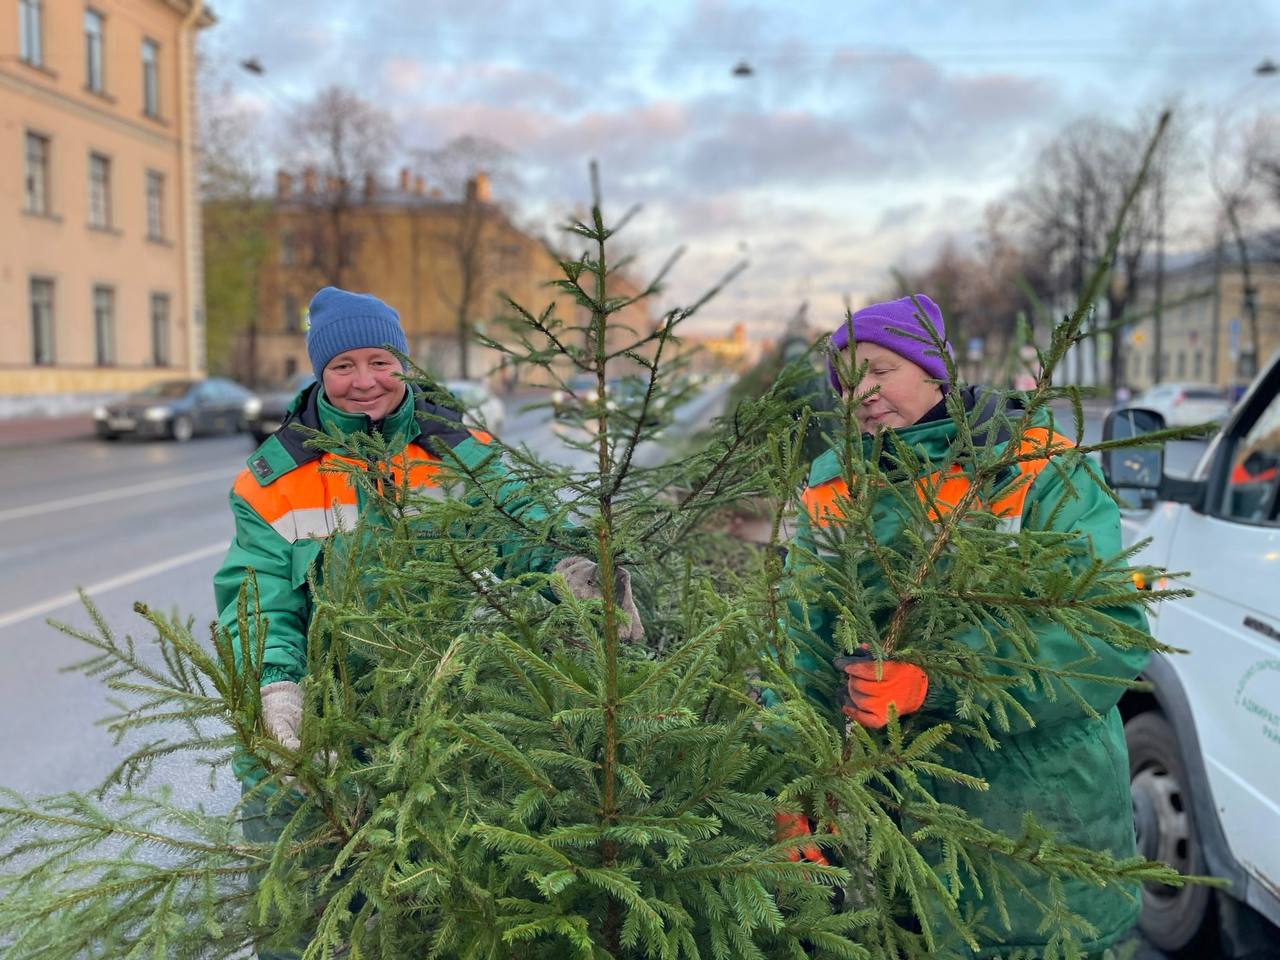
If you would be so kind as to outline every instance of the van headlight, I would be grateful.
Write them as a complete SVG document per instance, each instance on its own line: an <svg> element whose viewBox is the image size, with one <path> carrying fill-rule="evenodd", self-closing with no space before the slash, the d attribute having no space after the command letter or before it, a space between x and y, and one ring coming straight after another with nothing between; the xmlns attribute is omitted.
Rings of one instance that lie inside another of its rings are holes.
<svg viewBox="0 0 1280 960"><path fill-rule="evenodd" d="M146 409L144 413L145 420L154 421L162 421L170 418L172 412L170 408L166 406L151 406Z"/></svg>
<svg viewBox="0 0 1280 960"><path fill-rule="evenodd" d="M244 401L243 411L246 417L255 417L261 412L262 406L262 400L256 396L251 396Z"/></svg>
<svg viewBox="0 0 1280 960"><path fill-rule="evenodd" d="M108 412L105 406L99 405L94 408L93 413L94 420L105 420L108 416Z"/></svg>

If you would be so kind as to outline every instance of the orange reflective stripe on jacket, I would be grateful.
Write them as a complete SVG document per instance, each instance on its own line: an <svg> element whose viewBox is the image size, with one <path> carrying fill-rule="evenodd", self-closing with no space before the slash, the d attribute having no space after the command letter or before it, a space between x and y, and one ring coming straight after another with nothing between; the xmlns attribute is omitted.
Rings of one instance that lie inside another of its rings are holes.
<svg viewBox="0 0 1280 960"><path fill-rule="evenodd" d="M357 492L346 473L333 469L336 462L359 463L354 460L327 453L318 459L310 461L284 474L266 486L262 486L249 470L243 470L236 479L232 492L245 500L262 519L289 542L315 537L326 537L340 529L353 529L358 517ZM410 444L390 462L390 479L397 487L404 483L404 471L408 469L408 489L419 492L438 488L437 476L441 468L440 460L417 444ZM489 436L476 432L472 435L482 442L488 442Z"/></svg>
<svg viewBox="0 0 1280 960"><path fill-rule="evenodd" d="M1038 475L1049 464L1049 458L1074 447L1074 442L1044 428L1031 428L1024 433L1020 447L1020 455L1038 454L1032 459L1019 460L1015 465L1021 475L1012 490L989 505L988 509L1015 530L1019 528L1027 494ZM939 521L956 507L969 489L970 483L961 466L953 464L946 474L938 472L916 482L917 494L923 502L929 503L931 520ZM832 519L840 518L839 500L849 496L843 478L837 477L818 485L806 488L801 500L813 522L819 526L828 526Z"/></svg>

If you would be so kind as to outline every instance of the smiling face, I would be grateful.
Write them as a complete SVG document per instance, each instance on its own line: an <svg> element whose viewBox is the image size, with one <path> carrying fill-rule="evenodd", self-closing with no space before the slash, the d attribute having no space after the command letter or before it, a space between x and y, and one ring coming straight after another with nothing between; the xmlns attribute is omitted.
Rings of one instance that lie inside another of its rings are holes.
<svg viewBox="0 0 1280 960"><path fill-rule="evenodd" d="M854 413L863 433L872 433L881 428L899 428L912 425L942 399L941 387L920 366L884 347L871 343L859 343L856 347L856 366L867 365L866 373L857 388L858 395L863 395L875 388L877 392L865 399Z"/></svg>
<svg viewBox="0 0 1280 960"><path fill-rule="evenodd" d="M323 386L325 395L334 406L347 413L364 414L374 421L381 420L398 407L405 396L407 385L398 375L403 372L399 360L389 351L379 348L359 348L337 354L323 370Z"/></svg>

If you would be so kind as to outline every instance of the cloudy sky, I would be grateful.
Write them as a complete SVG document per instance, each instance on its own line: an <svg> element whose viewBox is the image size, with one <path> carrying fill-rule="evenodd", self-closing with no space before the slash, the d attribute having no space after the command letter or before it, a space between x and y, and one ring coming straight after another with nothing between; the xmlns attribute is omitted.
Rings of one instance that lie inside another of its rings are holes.
<svg viewBox="0 0 1280 960"><path fill-rule="evenodd" d="M843 294L858 302L885 286L890 266L920 261L949 229L962 234L978 225L985 204L1005 191L1029 168L1040 145L1073 118L1094 114L1128 122L1173 96L1194 116L1280 105L1280 76L1257 77L1252 70L1264 57L1280 61L1280 4L1263 0L961 0L739 2L706 0L558 4L501 0L216 0L219 24L207 34L207 53L228 65L251 55L267 70L262 77L230 71L236 98L269 118L330 82L348 86L391 110L402 127L405 149L435 147L462 133L482 135L507 145L520 159L519 207L526 221L542 224L588 198L586 163L593 157L602 164L607 207L645 206L628 243L653 265L681 243L689 248L671 287L670 300L689 299L737 259L748 259L750 268L704 315L709 328L744 320L754 335L769 335L806 298L815 316L837 322ZM742 59L754 68L749 78L732 75Z"/></svg>

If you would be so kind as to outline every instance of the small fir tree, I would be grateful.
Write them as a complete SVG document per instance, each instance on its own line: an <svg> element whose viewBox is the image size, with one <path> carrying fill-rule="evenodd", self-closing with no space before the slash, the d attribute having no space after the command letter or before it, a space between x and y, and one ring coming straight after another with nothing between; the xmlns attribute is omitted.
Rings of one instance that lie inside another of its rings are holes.
<svg viewBox="0 0 1280 960"><path fill-rule="evenodd" d="M1003 903L1033 875L1119 887L1131 881L1179 882L1166 867L1061 845L1034 821L1005 836L932 795L936 784L980 792L986 784L947 765L960 739L984 743L1019 718L1018 688L1069 698L1089 666L1050 671L1037 664L1028 620L1049 617L1083 642L1106 626L1108 604L1133 597L1125 555L1078 565L1064 537L999 530L977 500L1001 484L1010 464L968 434L954 465L973 472L975 496L941 521L917 500L892 551L873 546L874 501L893 471L923 467L883 441L864 453L853 418L858 370L842 371L854 390L828 426L850 491L841 520L783 564L780 548L808 467L800 453L810 416L789 406L787 381L722 418L707 447L667 463L649 454L678 415L682 394L672 361L682 325L705 300L667 314L655 331L617 329L619 311L657 292L667 268L635 298L610 295L609 241L620 225L607 226L596 186L591 218L568 229L588 251L562 260L560 288L581 306L582 323L512 304L523 325L515 346L490 342L514 363L595 376L596 390L570 421L569 442L592 458L587 469L556 468L533 451L492 445L486 459L468 463L439 450L450 496L439 500L378 479L389 450L378 436L316 436L312 442L349 455L351 475L381 515L328 542L314 592L300 749L290 751L265 735L258 692L261 639L242 670L226 633L202 642L187 623L140 608L151 635L146 645L120 638L95 614L95 631L76 633L97 652L83 667L124 699L110 726L120 736L156 728L160 736L128 754L97 796L68 795L31 801L12 795L0 811L0 932L9 958L242 957L246 949L296 950L311 958L854 958L964 956L982 930L999 930ZM882 734L849 728L794 680L809 610L833 601L827 578L837 577L844 649L910 655L937 675L957 704L949 722L892 721ZM179 806L148 787L159 759L223 766L236 754L262 774L232 815ZM601 583L631 570L643 616L643 640L610 589L597 601L576 600L552 568L557 559L582 555L598 562ZM714 518L747 499L771 506L771 549L730 552ZM838 867L789 859L812 838L775 839L774 813L806 811ZM1078 333L1100 276L1042 358L1044 374L1028 410L1065 395L1050 386L1051 370ZM1000 658L946 641L959 629L1008 630L1015 653ZM1066 957L1082 932L1058 896L1040 905ZM281 825L274 845L246 842L236 823L251 808ZM251 578L240 597L240 637L265 636ZM620 362L646 371L643 391L610 399L610 380ZM878 567L891 589L870 595L858 571ZM981 890L987 914L964 911L961 894ZM1147 634L1130 628L1115 643L1156 648ZM1000 412L1001 429L1020 431L1022 418Z"/></svg>

